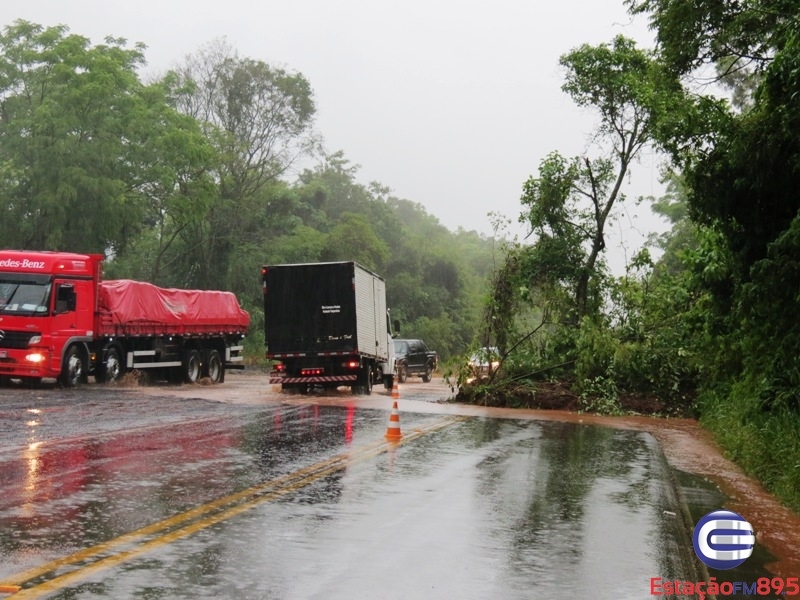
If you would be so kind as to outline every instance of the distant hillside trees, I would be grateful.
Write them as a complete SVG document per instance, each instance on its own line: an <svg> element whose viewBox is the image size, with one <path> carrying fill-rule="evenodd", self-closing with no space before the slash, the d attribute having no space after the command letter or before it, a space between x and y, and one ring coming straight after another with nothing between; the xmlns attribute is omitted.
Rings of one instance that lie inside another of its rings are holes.
<svg viewBox="0 0 800 600"><path fill-rule="evenodd" d="M97 46L63 26L48 28L19 20L3 30L0 41L0 244L5 247L107 253L106 276L146 280L167 287L233 290L253 317L247 348L252 357L263 355L263 320L259 274L262 264L352 259L385 277L393 318L402 324L401 334L423 338L445 358L466 351L476 330L494 249L491 241L473 232L450 232L415 202L395 197L389 188L375 181L366 186L357 182L358 168L341 151L326 153L314 125L316 106L310 82L303 75L240 56L226 41L208 43L154 83L144 84L138 75L145 62L144 49L113 38ZM294 180L290 176L301 159L306 166Z"/></svg>

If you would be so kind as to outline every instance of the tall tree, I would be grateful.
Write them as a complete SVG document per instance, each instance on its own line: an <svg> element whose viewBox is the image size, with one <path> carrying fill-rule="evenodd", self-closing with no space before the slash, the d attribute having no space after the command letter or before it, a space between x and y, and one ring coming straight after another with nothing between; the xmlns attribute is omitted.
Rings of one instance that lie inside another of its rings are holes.
<svg viewBox="0 0 800 600"><path fill-rule="evenodd" d="M637 48L632 40L619 36L611 43L595 46L584 45L562 56L560 63L567 71L563 88L577 105L595 110L600 118L595 137L597 148L604 155L600 158L578 157L568 160L554 152L541 163L539 177L529 179L524 186L521 200L524 210L519 220L528 224L537 236L532 252L536 255L536 277L548 273L572 287L576 320L589 312L589 294L592 281L597 278L599 261L606 246L605 232L615 204L625 199L620 190L633 162L642 148L653 140L654 130L661 115L669 111L672 89L650 53Z"/></svg>
<svg viewBox="0 0 800 600"><path fill-rule="evenodd" d="M217 153L219 196L202 226L196 227L185 236L185 243L195 251L198 286L224 286L229 259L239 241L251 242L260 237L259 224L271 198L270 187L302 157L312 154L318 147L319 140L312 127L316 109L310 84L302 75L271 66L264 62L242 57L223 39L204 45L173 71L180 85L175 97L178 109L201 122Z"/></svg>
<svg viewBox="0 0 800 600"><path fill-rule="evenodd" d="M127 49L125 40L107 38L104 44L93 46L87 38L72 34L63 26L46 28L26 21L17 21L0 34L0 154L4 157L0 173L0 195L3 199L0 235L5 245L27 248L123 252L130 240L162 214L163 204L179 197L203 175L204 141L193 121L179 115L169 106L163 86L143 86L136 73L144 61L142 45Z"/></svg>

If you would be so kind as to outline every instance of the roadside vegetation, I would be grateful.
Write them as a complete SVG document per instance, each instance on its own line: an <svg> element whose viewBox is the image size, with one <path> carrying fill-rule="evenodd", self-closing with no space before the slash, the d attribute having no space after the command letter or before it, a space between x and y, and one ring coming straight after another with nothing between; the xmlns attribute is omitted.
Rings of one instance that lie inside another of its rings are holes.
<svg viewBox="0 0 800 600"><path fill-rule="evenodd" d="M627 0L629 11L648 15L659 40L656 51L641 51L622 37L597 47L583 46L561 57L566 76L563 89L575 102L596 112L599 122L590 155L567 158L551 153L523 186L521 219L530 225L534 241L528 245L507 244L503 264L494 276L478 345L499 347L503 353L498 371L475 381L465 366L450 374L464 401L553 407L559 397L567 408L612 414L631 412L649 405L641 398L658 399L657 412L665 416L696 414L733 459L793 509L800 512L800 295L800 65L800 3L795 0L780 2L718 2L713 6L669 0ZM611 277L603 261L604 229L622 198L618 185L644 147L663 153L666 196L652 200L653 209L671 222L671 232L652 241L659 258L645 248L631 260L623 277Z"/></svg>
<svg viewBox="0 0 800 600"><path fill-rule="evenodd" d="M161 286L233 290L253 318L247 353L254 364L263 353L260 269L262 264L353 259L387 279L388 301L404 337L423 338L439 355L459 400L483 404L559 408L607 414L647 413L665 416L697 416L736 461L794 510L800 509L800 182L800 0L694 3L675 0L624 0L631 13L649 17L659 44L644 50L625 37L573 49L562 56L563 90L573 102L598 116L586 154L567 158L554 149L521 186L520 219L532 233L525 243L461 230L452 232L412 200L397 197L382 182L358 183L358 167L341 151L328 151L314 126L315 104L311 83L301 75L244 57L223 42L211 42L158 79L143 82L144 49L113 38L98 46L62 27L46 28L19 20L0 34L0 172L0 244L5 247L107 253L107 276L147 280ZM624 275L611 274L605 262L607 230L626 203L647 201L672 227L631 258ZM666 194L660 198L625 198L622 185L644 151L662 156ZM497 346L500 366L477 380L465 359L473 349Z"/></svg>

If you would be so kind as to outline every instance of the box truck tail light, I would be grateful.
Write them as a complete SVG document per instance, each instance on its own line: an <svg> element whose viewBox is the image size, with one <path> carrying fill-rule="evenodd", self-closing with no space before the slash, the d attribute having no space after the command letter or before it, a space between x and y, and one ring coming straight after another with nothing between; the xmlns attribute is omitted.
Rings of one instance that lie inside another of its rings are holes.
<svg viewBox="0 0 800 600"><path fill-rule="evenodd" d="M350 369L356 369L360 367L359 361L355 360L351 360L343 363L343 367Z"/></svg>
<svg viewBox="0 0 800 600"><path fill-rule="evenodd" d="M273 370L276 372L282 373L286 371L286 366L282 363L277 363L273 366Z"/></svg>
<svg viewBox="0 0 800 600"><path fill-rule="evenodd" d="M300 370L301 376L318 376L324 374L324 368L304 368Z"/></svg>

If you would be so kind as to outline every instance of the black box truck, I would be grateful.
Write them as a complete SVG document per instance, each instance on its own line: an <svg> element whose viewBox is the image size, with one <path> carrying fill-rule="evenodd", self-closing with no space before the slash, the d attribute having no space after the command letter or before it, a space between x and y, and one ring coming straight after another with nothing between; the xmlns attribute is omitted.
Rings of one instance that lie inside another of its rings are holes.
<svg viewBox="0 0 800 600"><path fill-rule="evenodd" d="M305 393L317 388L332 389L349 385L354 393L371 394L374 383L383 383L387 390L392 388L394 376L394 350L386 301L385 280L354 262L324 262L314 263L269 265L262 267L266 358L275 362L268 381L281 384L283 391Z"/></svg>

